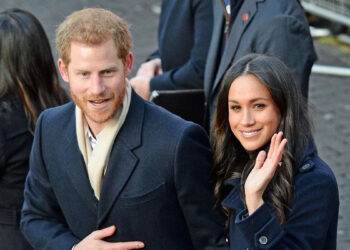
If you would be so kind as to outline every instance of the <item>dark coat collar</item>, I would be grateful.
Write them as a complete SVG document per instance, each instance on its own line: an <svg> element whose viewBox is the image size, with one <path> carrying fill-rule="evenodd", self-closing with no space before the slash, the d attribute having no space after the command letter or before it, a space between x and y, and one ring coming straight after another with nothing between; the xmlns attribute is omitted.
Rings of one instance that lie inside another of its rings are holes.
<svg viewBox="0 0 350 250"><path fill-rule="evenodd" d="M62 166L71 180L72 185L86 202L87 208L91 209L95 214L97 210L98 223L102 223L103 219L107 216L109 211L132 173L137 164L138 159L132 151L141 145L142 130L144 117L144 102L133 90L128 114L125 121L115 140L110 157L103 183L99 202L95 197L88 178L84 161L79 149L76 137L75 106L72 102L68 108L70 114L62 134L64 135L65 152L70 152L65 155L65 166Z"/></svg>
<svg viewBox="0 0 350 250"><path fill-rule="evenodd" d="M221 203L222 206L238 211L242 210L245 208L244 204L241 199L240 190L240 185L241 179L239 178L235 178L237 179L232 179L226 180L224 184L225 188L231 189L231 190ZM304 173L309 171L313 169L315 165L313 158L317 155L317 151L313 140L310 139L309 145L305 155L297 168L297 172L294 174L296 175L300 173Z"/></svg>
<svg viewBox="0 0 350 250"><path fill-rule="evenodd" d="M244 209L244 205L241 199L240 192L240 183L241 179L239 178L235 178L237 179L232 179L225 181L224 185L226 189L227 188L232 188L231 190L221 203L222 206L229 208L233 210L239 211L243 209Z"/></svg>

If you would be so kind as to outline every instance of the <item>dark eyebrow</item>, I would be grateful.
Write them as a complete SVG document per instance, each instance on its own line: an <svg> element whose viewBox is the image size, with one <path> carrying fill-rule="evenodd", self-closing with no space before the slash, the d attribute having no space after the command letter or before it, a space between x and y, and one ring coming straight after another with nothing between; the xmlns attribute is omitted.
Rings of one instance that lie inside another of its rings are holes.
<svg viewBox="0 0 350 250"><path fill-rule="evenodd" d="M251 99L250 102L252 103L260 100L269 101L269 99L267 98L263 98L259 97L257 98ZM230 100L229 98L228 102L237 103L239 103L235 100Z"/></svg>
<svg viewBox="0 0 350 250"><path fill-rule="evenodd" d="M227 102L238 103L238 102L234 100L230 100Z"/></svg>
<svg viewBox="0 0 350 250"><path fill-rule="evenodd" d="M269 99L268 98L264 98L258 97L260 98L255 98L251 100L251 102L255 102L260 100L269 101Z"/></svg>

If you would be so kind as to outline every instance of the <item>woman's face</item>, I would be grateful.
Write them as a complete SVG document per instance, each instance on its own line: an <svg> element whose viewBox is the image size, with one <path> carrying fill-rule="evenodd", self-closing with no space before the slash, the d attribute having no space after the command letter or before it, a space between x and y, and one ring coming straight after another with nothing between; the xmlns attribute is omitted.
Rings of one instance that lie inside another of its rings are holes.
<svg viewBox="0 0 350 250"><path fill-rule="evenodd" d="M251 74L240 76L233 81L229 90L228 98L229 120L231 130L235 136L246 150L253 151L259 149L269 141L274 133L276 133L279 123L280 113L278 108L272 98L270 93L265 85L255 76Z"/></svg>

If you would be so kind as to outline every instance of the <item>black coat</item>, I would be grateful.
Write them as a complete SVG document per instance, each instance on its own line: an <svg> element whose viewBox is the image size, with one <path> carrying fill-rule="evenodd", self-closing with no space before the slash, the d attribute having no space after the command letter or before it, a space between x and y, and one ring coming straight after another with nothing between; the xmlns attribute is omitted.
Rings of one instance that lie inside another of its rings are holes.
<svg viewBox="0 0 350 250"><path fill-rule="evenodd" d="M33 135L29 132L28 122L25 116L24 111L18 100L13 96L7 96L0 99L0 250L14 250L31 249L23 237L19 230L20 212L23 202L23 191L25 179L28 171L29 162L29 156L33 139Z"/></svg>

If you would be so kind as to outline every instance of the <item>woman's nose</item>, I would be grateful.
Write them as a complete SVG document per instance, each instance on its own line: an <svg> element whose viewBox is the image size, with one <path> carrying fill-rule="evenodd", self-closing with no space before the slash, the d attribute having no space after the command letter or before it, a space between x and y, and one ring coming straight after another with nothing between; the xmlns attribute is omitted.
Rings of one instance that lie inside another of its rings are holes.
<svg viewBox="0 0 350 250"><path fill-rule="evenodd" d="M250 125L254 124L254 117L251 111L249 110L245 110L244 109L242 118L241 122L242 124L248 126L246 125Z"/></svg>

